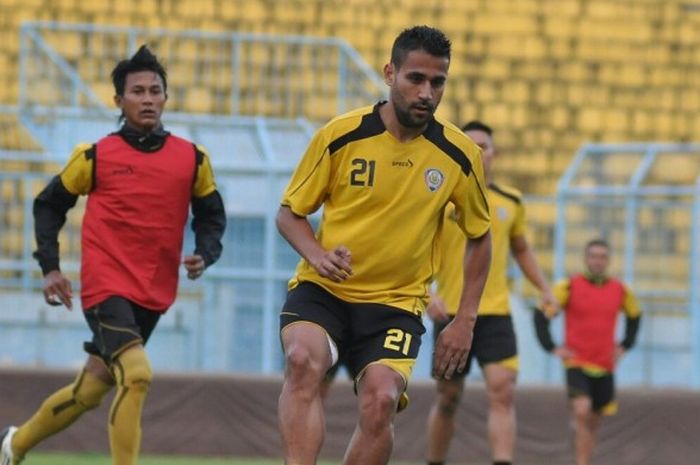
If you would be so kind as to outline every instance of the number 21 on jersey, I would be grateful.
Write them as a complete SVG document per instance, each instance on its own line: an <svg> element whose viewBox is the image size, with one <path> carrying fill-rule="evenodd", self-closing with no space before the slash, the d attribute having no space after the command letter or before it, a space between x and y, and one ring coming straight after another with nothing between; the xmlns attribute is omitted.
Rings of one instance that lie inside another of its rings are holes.
<svg viewBox="0 0 700 465"><path fill-rule="evenodd" d="M354 186L367 186L372 187L374 184L374 178L376 162L375 160L366 160L362 158L356 158L352 160L353 169L350 174L350 184Z"/></svg>
<svg viewBox="0 0 700 465"><path fill-rule="evenodd" d="M387 335L384 342L384 348L400 352L405 355L408 355L412 338L412 334L409 333L397 328L387 330Z"/></svg>

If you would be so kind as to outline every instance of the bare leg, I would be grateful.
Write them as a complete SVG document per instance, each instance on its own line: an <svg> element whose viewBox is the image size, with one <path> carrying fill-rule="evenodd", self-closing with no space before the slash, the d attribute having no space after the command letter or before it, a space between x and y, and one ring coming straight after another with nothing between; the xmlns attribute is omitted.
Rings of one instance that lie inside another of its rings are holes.
<svg viewBox="0 0 700 465"><path fill-rule="evenodd" d="M437 380L437 394L429 414L427 429L428 434L427 443L427 462L441 462L446 460L447 455L451 441L454 435L455 425L455 414L460 403L464 385L464 378L459 378L450 380Z"/></svg>
<svg viewBox="0 0 700 465"><path fill-rule="evenodd" d="M576 465L589 465L595 445L597 436L601 421L601 414L592 411L591 400L588 396L578 396L572 399L571 404L575 434L575 449Z"/></svg>
<svg viewBox="0 0 700 465"><path fill-rule="evenodd" d="M405 381L399 373L388 367L380 364L373 364L368 367L358 383L359 420L344 459L344 465L386 465L389 461L393 445L393 423L400 394L405 390Z"/></svg>
<svg viewBox="0 0 700 465"><path fill-rule="evenodd" d="M485 376L489 401L488 432L492 455L494 461L513 462L516 428L516 420L514 404L514 390L517 372L512 369L495 363L484 366Z"/></svg>
<svg viewBox="0 0 700 465"><path fill-rule="evenodd" d="M316 325L308 323L295 323L282 329L282 339L285 355L286 364L283 387L279 400L278 420L283 444L284 464L289 465L315 465L324 439L325 423L320 386L326 372L331 364L329 344L326 333Z"/></svg>

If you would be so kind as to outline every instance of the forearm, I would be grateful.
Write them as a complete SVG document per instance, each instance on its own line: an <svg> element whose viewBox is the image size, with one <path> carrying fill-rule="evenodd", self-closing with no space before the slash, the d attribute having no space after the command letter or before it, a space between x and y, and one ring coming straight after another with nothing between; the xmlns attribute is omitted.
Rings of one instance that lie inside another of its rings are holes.
<svg viewBox="0 0 700 465"><path fill-rule="evenodd" d="M321 247L307 218L294 214L289 207L281 206L276 219L277 226L280 233L287 241L299 254L303 258L308 262L312 263L315 258L323 254L326 251Z"/></svg>
<svg viewBox="0 0 700 465"><path fill-rule="evenodd" d="M549 327L549 320L546 316L541 310L535 309L534 312L534 321L536 332L537 337L540 344L546 351L550 352L554 350L556 346L552 339Z"/></svg>
<svg viewBox="0 0 700 465"><path fill-rule="evenodd" d="M34 200L33 209L35 236L37 248L33 255L38 261L44 275L54 270L60 270L58 234L65 223L67 211L75 205L77 199L77 195L72 194L65 189L59 177L55 176Z"/></svg>
<svg viewBox="0 0 700 465"><path fill-rule="evenodd" d="M526 278L541 292L551 292L551 289L530 247L526 246L517 250L513 250L513 256Z"/></svg>
<svg viewBox="0 0 700 465"><path fill-rule="evenodd" d="M191 203L193 212L192 229L195 234L195 249L194 253L202 257L207 267L214 263L220 258L222 250L222 239L226 226L226 214L222 199L217 190L208 195L200 198L193 198Z"/></svg>
<svg viewBox="0 0 700 465"><path fill-rule="evenodd" d="M489 271L491 258L491 236L490 231L480 237L475 239L470 238L465 252L464 267L464 280L463 289L458 310L455 316L456 321L464 319L475 323L481 297Z"/></svg>
<svg viewBox="0 0 700 465"><path fill-rule="evenodd" d="M625 332L625 336L623 340L620 344L625 350L629 350L636 342L640 321L641 317L630 318L632 317L627 317L626 322Z"/></svg>

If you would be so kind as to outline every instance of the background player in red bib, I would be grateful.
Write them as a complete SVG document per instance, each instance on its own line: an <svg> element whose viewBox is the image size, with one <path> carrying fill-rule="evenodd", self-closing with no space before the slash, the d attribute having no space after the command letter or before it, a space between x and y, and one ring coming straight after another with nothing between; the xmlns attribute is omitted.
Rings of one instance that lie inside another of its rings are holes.
<svg viewBox="0 0 700 465"><path fill-rule="evenodd" d="M546 350L561 358L566 369L567 388L575 433L575 447L576 465L589 465L603 415L612 415L617 411L617 405L614 399L614 367L621 356L635 344L640 321L640 309L636 298L624 283L606 275L610 260L610 246L604 239L593 239L586 244L584 259L586 271L563 280L556 284L553 291L565 314L565 340L563 345L555 346L549 331L549 319L556 315L559 309L555 307L546 312L535 311L535 323L539 341ZM619 344L615 342L616 324L620 310L626 314L625 337Z"/></svg>
<svg viewBox="0 0 700 465"><path fill-rule="evenodd" d="M116 385L117 389L108 420L112 460L115 465L131 465L137 462L141 435L141 413L153 374L144 347L159 319L175 300L181 261L191 279L196 279L221 255L221 240L226 222L225 213L206 151L201 147L165 131L161 123L161 115L167 99L166 71L144 45L134 56L117 64L112 73L116 104L122 111L123 124L120 130L92 144L79 144L64 168L37 197L34 205L35 231L38 248L35 254L45 277L44 293L47 303L72 308L72 285L60 270L58 234L66 219L66 212L74 206L79 195L88 195L82 230L81 299L86 320L94 335L92 341L84 343L89 358L75 382L48 397L35 414L18 428L12 426L4 433L2 443L2 465L16 465L39 442L69 426L88 410L97 407L107 393ZM181 258L184 230L191 205L196 246L193 254Z"/></svg>

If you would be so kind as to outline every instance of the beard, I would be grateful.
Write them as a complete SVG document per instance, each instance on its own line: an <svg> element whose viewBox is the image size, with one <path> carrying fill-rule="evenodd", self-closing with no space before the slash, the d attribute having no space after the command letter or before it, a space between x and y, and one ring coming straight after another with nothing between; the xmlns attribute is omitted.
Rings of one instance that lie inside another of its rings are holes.
<svg viewBox="0 0 700 465"><path fill-rule="evenodd" d="M406 128L419 128L425 125L432 118L436 108L435 106L428 104L424 104L427 109L425 116L417 117L411 114L412 105L408 104L401 98L395 95L393 100L394 104L393 106L396 117L399 123Z"/></svg>

